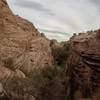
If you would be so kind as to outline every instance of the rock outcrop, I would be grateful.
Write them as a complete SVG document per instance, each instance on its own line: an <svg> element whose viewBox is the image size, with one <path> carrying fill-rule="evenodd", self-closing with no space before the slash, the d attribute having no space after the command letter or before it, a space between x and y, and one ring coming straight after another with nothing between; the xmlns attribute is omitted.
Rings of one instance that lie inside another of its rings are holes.
<svg viewBox="0 0 100 100"><path fill-rule="evenodd" d="M22 72L29 72L35 69L41 69L47 65L52 65L53 58L51 53L50 42L46 37L41 36L41 35L38 31L34 26L33 24L26 20L22 18L17 15L14 15L11 10L10 10L8 5L6 1L7 0L0 0L0 80L3 76L5 77L9 76L10 77L14 76L15 78L16 76L21 77L19 76L25 77L24 73ZM17 75L12 75L15 73ZM1 74L2 72L2 76Z"/></svg>
<svg viewBox="0 0 100 100"><path fill-rule="evenodd" d="M83 100L100 100L100 30L96 30L98 31L93 31L85 33L81 33L72 37L70 41L70 52L69 57L67 62L68 66L69 81L70 89L70 95L69 93L70 100L79 100L83 98L85 99Z"/></svg>

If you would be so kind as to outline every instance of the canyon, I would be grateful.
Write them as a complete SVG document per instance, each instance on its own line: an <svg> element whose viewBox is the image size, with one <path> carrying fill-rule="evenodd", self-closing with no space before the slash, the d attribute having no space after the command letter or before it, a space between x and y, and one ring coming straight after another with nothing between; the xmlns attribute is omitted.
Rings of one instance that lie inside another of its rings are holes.
<svg viewBox="0 0 100 100"><path fill-rule="evenodd" d="M100 30L90 31L84 33L74 34L73 35L68 41L66 41L59 43L55 40L49 40L44 34L39 32L32 23L25 19L24 19L17 15L14 15L12 11L10 9L6 1L7 0L0 0L0 100L99 100L100 96L100 41Z"/></svg>

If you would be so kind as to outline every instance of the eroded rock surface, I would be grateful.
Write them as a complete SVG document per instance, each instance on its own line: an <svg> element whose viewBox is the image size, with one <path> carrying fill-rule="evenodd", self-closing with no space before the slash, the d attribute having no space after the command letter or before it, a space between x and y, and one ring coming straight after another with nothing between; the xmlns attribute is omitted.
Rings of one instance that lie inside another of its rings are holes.
<svg viewBox="0 0 100 100"><path fill-rule="evenodd" d="M4 77L8 77L10 74L10 78L11 76L12 78L12 73L17 73L16 75L13 75L14 77L16 76L20 77L20 75L23 77L24 77L24 73L22 72L29 72L35 69L40 69L46 66L47 65L52 65L53 58L51 52L50 44L49 40L42 36L41 35L38 31L34 26L33 24L26 20L18 16L14 15L7 4L6 0L0 0L0 63L1 61L2 65L0 65L0 74L3 74L1 75L0 76L0 80L4 75Z"/></svg>
<svg viewBox="0 0 100 100"><path fill-rule="evenodd" d="M82 33L73 37L72 36L70 43L71 43L70 50L70 54L67 63L69 68L68 70L70 81L70 99L73 100L80 100L82 98L89 98L89 100L99 100L100 98L100 39L99 34L100 36L100 30L96 30L98 31L94 31L85 33L82 34Z"/></svg>

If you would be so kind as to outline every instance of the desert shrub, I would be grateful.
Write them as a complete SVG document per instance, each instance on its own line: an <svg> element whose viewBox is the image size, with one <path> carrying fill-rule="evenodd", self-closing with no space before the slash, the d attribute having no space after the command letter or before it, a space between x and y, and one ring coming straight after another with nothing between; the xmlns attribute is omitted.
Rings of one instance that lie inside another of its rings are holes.
<svg viewBox="0 0 100 100"><path fill-rule="evenodd" d="M37 99L38 100L62 100L63 97L63 100L66 100L66 75L65 71L62 67L56 66L47 66L45 67L41 71L35 70L35 71L28 74L26 78L20 79L12 79L8 81L6 85L6 89L13 92L17 94L23 95L27 93L32 95L36 97Z"/></svg>
<svg viewBox="0 0 100 100"><path fill-rule="evenodd" d="M61 66L66 64L66 62L69 52L69 43L65 43L67 42L60 44L63 46L59 47L52 48L52 52L54 59L55 64Z"/></svg>
<svg viewBox="0 0 100 100"><path fill-rule="evenodd" d="M57 66L52 66L54 67L48 67L44 69L41 73L43 79L42 83L43 82L40 88L39 89L40 93L39 96L39 100L62 100L63 97L63 100L65 100L66 96L65 93L66 95L66 89L65 91L66 85L65 86L66 82L66 79L64 79L65 77L65 73L63 69L61 67Z"/></svg>

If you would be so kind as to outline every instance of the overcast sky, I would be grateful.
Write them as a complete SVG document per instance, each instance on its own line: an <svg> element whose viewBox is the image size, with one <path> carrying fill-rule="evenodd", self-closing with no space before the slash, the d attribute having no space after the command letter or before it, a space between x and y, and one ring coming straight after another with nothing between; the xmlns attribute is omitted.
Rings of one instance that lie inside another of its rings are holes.
<svg viewBox="0 0 100 100"><path fill-rule="evenodd" d="M81 32L93 29L97 29L100 28L100 0L7 0L10 7L13 11L14 13L19 15L27 19L33 23L40 31L45 33L47 37L54 39L56 39L60 41L63 40L67 40L72 34L73 33Z"/></svg>

